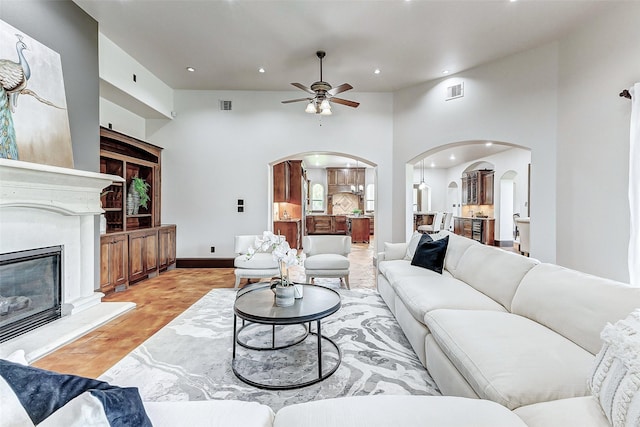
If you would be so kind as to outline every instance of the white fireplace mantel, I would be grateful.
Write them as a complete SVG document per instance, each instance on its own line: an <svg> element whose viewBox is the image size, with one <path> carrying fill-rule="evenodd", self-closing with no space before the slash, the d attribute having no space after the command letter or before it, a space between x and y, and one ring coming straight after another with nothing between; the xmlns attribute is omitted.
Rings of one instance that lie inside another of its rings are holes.
<svg viewBox="0 0 640 427"><path fill-rule="evenodd" d="M0 207L14 206L50 210L66 215L97 215L104 212L100 205L100 194L102 190L113 182L125 182L122 177L53 166L6 159L0 159Z"/></svg>
<svg viewBox="0 0 640 427"><path fill-rule="evenodd" d="M63 318L53 323L64 321L92 308L98 309L100 322L108 321L110 315L105 313L105 306L118 303L101 303L103 294L95 289L95 282L97 237L95 216L104 212L100 205L100 195L103 189L115 182L125 182L122 177L53 166L6 159L0 159L0 254L57 245L63 246L62 277L62 308ZM32 351L31 359L38 357L52 349L50 334L45 339L45 349ZM116 308L117 314L136 306L130 303L125 307ZM85 313L78 317L82 324L87 324ZM19 340L21 336L2 344L5 349L14 340ZM27 336L48 327L46 325L23 336ZM73 334L64 337L67 342Z"/></svg>

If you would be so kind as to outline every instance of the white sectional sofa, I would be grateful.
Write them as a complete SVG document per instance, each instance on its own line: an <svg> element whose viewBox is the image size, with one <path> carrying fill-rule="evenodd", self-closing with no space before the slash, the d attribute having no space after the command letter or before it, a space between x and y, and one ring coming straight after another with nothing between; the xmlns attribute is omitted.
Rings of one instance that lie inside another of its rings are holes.
<svg viewBox="0 0 640 427"><path fill-rule="evenodd" d="M587 380L593 368L596 355L602 346L600 334L606 324L618 321L640 306L640 288L578 272L480 244L474 241L445 231L431 236L435 239L449 238L442 274L410 264L420 235L414 235L408 244L385 244L385 251L378 255L378 290L398 321L420 359L444 394L492 400L514 411L530 426L610 426L596 399L591 396Z"/></svg>

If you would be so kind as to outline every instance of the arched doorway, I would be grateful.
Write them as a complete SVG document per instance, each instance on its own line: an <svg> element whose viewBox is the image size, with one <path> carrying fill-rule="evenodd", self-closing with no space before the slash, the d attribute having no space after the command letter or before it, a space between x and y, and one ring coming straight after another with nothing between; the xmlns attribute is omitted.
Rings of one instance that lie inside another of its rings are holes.
<svg viewBox="0 0 640 427"><path fill-rule="evenodd" d="M500 177L499 186L499 200L500 202L498 212L499 232L498 239L502 242L513 242L515 237L514 232L514 214L523 215L517 209L517 196L516 185L517 171L509 170Z"/></svg>
<svg viewBox="0 0 640 427"><path fill-rule="evenodd" d="M460 211L461 205L460 200L460 193L459 188L457 182L451 181L448 186L447 199L447 210L450 210L454 216L460 216L461 212Z"/></svg>

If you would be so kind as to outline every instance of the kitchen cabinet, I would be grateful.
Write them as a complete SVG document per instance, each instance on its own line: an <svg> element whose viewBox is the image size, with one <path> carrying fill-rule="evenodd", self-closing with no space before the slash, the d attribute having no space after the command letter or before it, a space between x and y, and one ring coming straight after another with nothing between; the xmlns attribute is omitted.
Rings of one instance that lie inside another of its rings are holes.
<svg viewBox="0 0 640 427"><path fill-rule="evenodd" d="M480 242L487 245L494 245L495 222L495 218L478 218L456 217L454 219L454 233Z"/></svg>
<svg viewBox="0 0 640 427"><path fill-rule="evenodd" d="M344 215L310 215L306 217L306 234L347 234L347 217Z"/></svg>
<svg viewBox="0 0 640 427"><path fill-rule="evenodd" d="M167 225L165 226L161 226L158 230L158 267L161 272L176 265L176 225Z"/></svg>
<svg viewBox="0 0 640 427"><path fill-rule="evenodd" d="M328 195L331 195L342 192L351 192L354 187L358 191L361 187L364 191L365 179L365 168L355 167L357 168L327 168L327 177Z"/></svg>
<svg viewBox="0 0 640 427"><path fill-rule="evenodd" d="M126 234L119 234L115 235L105 235L101 236L100 247L100 290L105 293L113 291L118 287L126 288L128 285L128 240Z"/></svg>
<svg viewBox="0 0 640 427"><path fill-rule="evenodd" d="M285 237L285 240L289 243L290 247L296 249L301 248L301 220L285 220L283 221L274 221L274 234L278 234Z"/></svg>
<svg viewBox="0 0 640 427"><path fill-rule="evenodd" d="M156 274L158 270L158 229L153 229L136 231L129 234L129 282L132 283Z"/></svg>
<svg viewBox="0 0 640 427"><path fill-rule="evenodd" d="M277 203L284 202L289 202L290 198L290 163L286 161L277 164L273 166L273 201Z"/></svg>
<svg viewBox="0 0 640 427"><path fill-rule="evenodd" d="M462 205L489 205L493 204L494 171L490 170L477 170L464 173L462 177L462 183L461 187L462 195Z"/></svg>
<svg viewBox="0 0 640 427"><path fill-rule="evenodd" d="M348 225L348 233L351 237L351 243L369 243L370 231L370 217L358 217L350 216L347 217Z"/></svg>

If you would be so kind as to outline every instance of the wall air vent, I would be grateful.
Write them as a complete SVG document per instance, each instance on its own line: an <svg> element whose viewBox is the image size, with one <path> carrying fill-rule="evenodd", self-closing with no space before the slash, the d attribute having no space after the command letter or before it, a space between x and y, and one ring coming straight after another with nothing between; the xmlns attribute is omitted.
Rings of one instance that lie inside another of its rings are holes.
<svg viewBox="0 0 640 427"><path fill-rule="evenodd" d="M220 100L220 110L223 111L231 111L232 109L232 101L228 100Z"/></svg>
<svg viewBox="0 0 640 427"><path fill-rule="evenodd" d="M464 96L464 89L463 82L461 82L461 83L447 87L447 91L445 100L449 100L462 97Z"/></svg>

